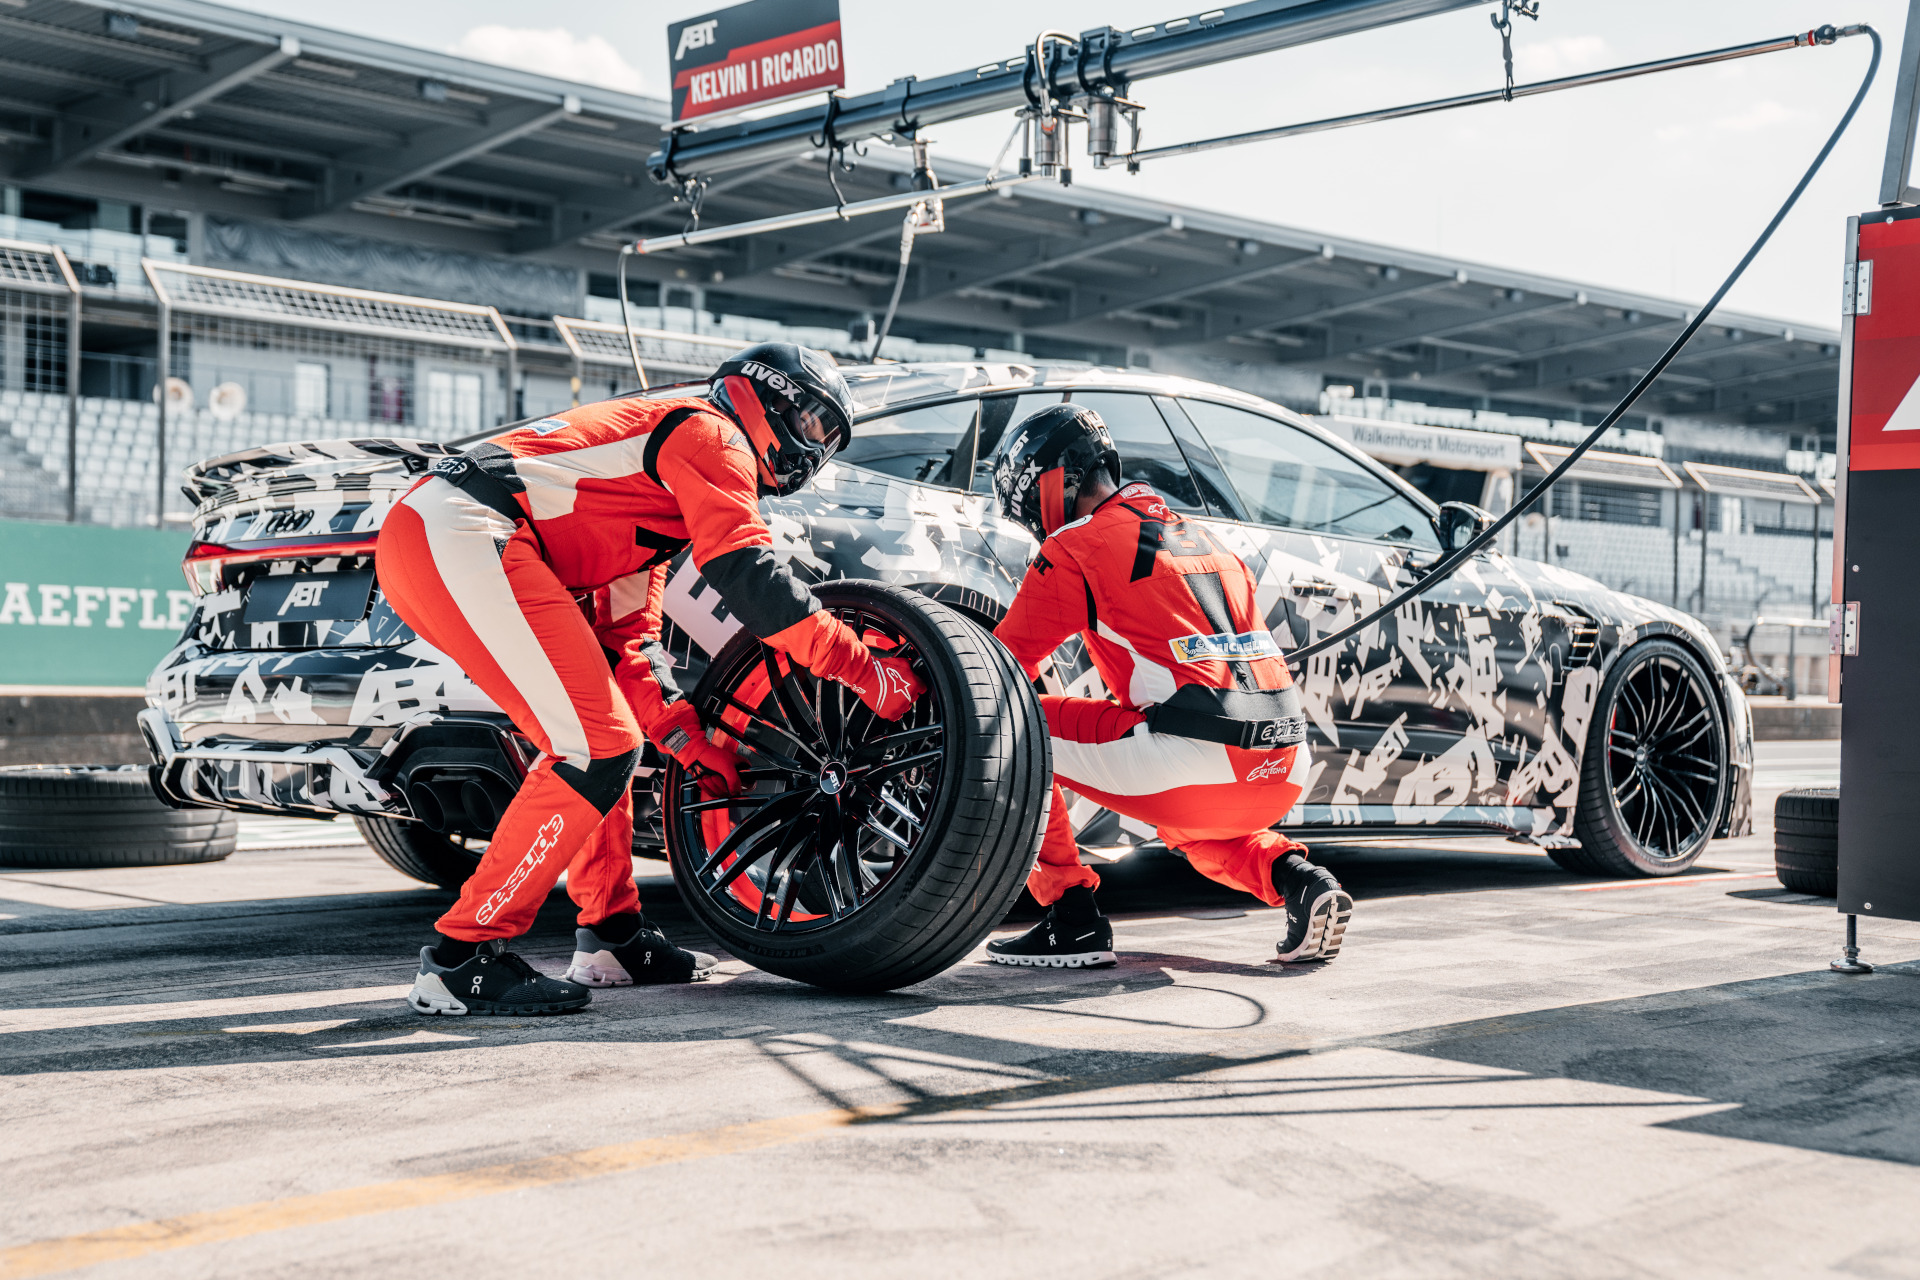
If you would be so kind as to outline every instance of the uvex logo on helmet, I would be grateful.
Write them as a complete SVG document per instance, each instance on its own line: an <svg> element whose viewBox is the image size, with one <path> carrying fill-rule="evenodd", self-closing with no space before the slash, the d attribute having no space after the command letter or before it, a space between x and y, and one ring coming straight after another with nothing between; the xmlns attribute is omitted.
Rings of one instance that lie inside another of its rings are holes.
<svg viewBox="0 0 1920 1280"><path fill-rule="evenodd" d="M806 397L807 392L782 373L756 361L747 361L739 366L739 373L764 384L772 391L792 401L797 401Z"/></svg>

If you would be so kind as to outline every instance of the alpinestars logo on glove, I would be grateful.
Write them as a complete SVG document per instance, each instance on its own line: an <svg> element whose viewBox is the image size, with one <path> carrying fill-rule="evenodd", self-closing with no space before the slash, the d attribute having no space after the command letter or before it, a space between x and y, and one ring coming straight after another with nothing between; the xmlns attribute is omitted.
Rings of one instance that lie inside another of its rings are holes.
<svg viewBox="0 0 1920 1280"><path fill-rule="evenodd" d="M890 692L904 698L909 697L911 693L911 686L905 673L896 669L885 667L875 658L874 669L877 678L876 697L884 701Z"/></svg>
<svg viewBox="0 0 1920 1280"><path fill-rule="evenodd" d="M475 915L476 922L483 925L490 923L510 902L518 889L553 849L564 826L563 816L555 813L538 832L532 846L505 882L486 901Z"/></svg>

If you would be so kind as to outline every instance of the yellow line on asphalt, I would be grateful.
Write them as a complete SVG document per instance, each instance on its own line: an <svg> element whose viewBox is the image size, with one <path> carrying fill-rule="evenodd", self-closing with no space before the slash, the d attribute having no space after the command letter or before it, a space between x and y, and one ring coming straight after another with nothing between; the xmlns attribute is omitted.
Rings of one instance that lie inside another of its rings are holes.
<svg viewBox="0 0 1920 1280"><path fill-rule="evenodd" d="M911 1102L839 1108L482 1167L468 1171L387 1182L231 1207L0 1249L0 1280L12 1280L282 1230L559 1184L645 1168L752 1151L827 1136L857 1124L917 1119L1147 1084L1160 1084L1228 1067L1243 1067L1299 1056L1310 1050L1291 1046L1257 1057L1224 1057L1210 1053L1142 1063L1085 1076L1031 1080L981 1092L920 1098Z"/></svg>
<svg viewBox="0 0 1920 1280"><path fill-rule="evenodd" d="M0 1277L12 1280L278 1231L540 1187L645 1168L762 1149L824 1136L854 1123L898 1115L904 1107L888 1106L822 1111L477 1168L468 1171L392 1181L230 1207L0 1249Z"/></svg>

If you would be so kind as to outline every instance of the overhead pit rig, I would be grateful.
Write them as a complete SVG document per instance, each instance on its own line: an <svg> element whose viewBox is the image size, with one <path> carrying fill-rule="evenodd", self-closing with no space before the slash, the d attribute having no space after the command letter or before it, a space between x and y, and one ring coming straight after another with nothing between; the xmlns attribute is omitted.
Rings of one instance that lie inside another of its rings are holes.
<svg viewBox="0 0 1920 1280"><path fill-rule="evenodd" d="M638 239L627 252L650 253L916 206L935 187L922 134L931 125L1012 108L1017 116L1007 144L984 180L938 188L940 200L951 200L1037 179L1072 182L1073 129L1083 130L1083 151L1097 170L1123 164L1130 173L1149 161L1524 98L1827 43L1866 29L1828 26L1771 39L1528 84L1511 81L1512 17L1538 18L1539 0L1503 0L1492 25L1500 33L1508 80L1502 88L1339 116L1243 131L1147 149L1140 148L1143 103L1130 96L1139 81L1487 3L1494 0L1253 0L1249 3L1132 29L1102 28L1075 36L1044 29L1022 55L925 82L906 76L880 91L851 98L828 94L825 107L717 126L673 128L647 162L651 175L689 203L692 224L686 232ZM824 150L833 163L845 164L846 150L876 138L915 146L917 191L711 228L698 228L701 196L715 175L748 167L788 163L797 156ZM1000 171L1015 138L1022 147L1016 172ZM1119 145L1124 124L1129 145Z"/></svg>
<svg viewBox="0 0 1920 1280"><path fill-rule="evenodd" d="M1829 43L1871 31L1863 25L1827 26L1765 40L1526 84L1512 82L1513 18L1539 18L1539 0L1502 0L1491 24L1499 34L1507 82L1500 88L1340 116L1240 131L1148 149L1140 148L1143 103L1129 95L1141 80L1482 4L1493 0L1253 0L1249 3L1124 31L1110 27L1073 35L1043 29L1023 55L927 82L906 76L879 92L847 99L829 92L825 107L701 129L675 127L648 160L649 173L689 206L688 229L624 243L617 268L623 313L627 309L625 259L905 208L894 294L871 347L877 359L900 301L916 236L944 230L946 203L1040 180L1071 184L1073 129L1082 127L1084 152L1097 170L1120 164L1133 174L1150 161L1519 99ZM830 179L850 147L876 138L913 146L914 190L716 227L699 226L703 196L716 174L753 166L777 166L805 153L825 150ZM984 179L942 187L935 176L922 131L934 124L1010 108L1016 117L1007 141ZM1660 365L1663 369L1705 317L1702 312ZM1015 172L1001 171L1016 138L1022 148ZM1122 123L1130 136L1125 151L1119 146Z"/></svg>
<svg viewBox="0 0 1920 1280"><path fill-rule="evenodd" d="M1143 151L1139 147L1140 103L1129 97L1134 81L1477 4L1481 0L1255 0L1251 3L1124 32L1110 27L1075 38L1050 29L1039 32L1025 56L939 79L918 93L913 79L899 80L884 93L846 102L831 95L810 136L807 113L792 113L690 135L676 130L648 163L657 180L677 186L692 205L694 228L624 244L621 248L621 302L626 307L624 258L904 207L910 210L902 231L899 281L904 281L916 232L944 228L944 202L1013 183L1048 179L1069 183L1072 125L1085 125L1087 151L1098 168L1119 161L1135 172L1144 161L1528 97L1867 36L1873 45L1870 62L1853 99L1800 181L1718 289L1599 424L1503 516L1482 518L1428 571L1363 618L1289 655L1290 665L1334 647L1451 576L1567 475L1665 372L1773 236L1848 128L1876 77L1882 54L1881 37L1866 24L1820 27L1771 39L1522 85L1512 83L1513 17L1538 18L1539 0L1502 0L1492 23L1500 36L1507 83L1498 89L1317 120L1244 131ZM802 140L836 158L856 140L884 136L911 142L915 147L917 191L714 228L697 228L700 192L713 171L787 158ZM930 124L1008 107L1017 109L1013 134L1023 142L1018 173L1000 177L1007 148L984 180L939 189L919 131ZM1131 146L1120 152L1117 124L1123 117L1131 127ZM892 306L873 346L876 357L893 314Z"/></svg>

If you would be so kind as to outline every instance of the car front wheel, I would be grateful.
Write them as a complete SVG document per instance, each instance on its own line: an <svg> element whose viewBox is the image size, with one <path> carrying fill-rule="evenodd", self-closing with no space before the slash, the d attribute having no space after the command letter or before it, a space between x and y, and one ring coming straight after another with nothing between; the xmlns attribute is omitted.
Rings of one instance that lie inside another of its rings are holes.
<svg viewBox="0 0 1920 1280"><path fill-rule="evenodd" d="M1580 847L1552 852L1561 866L1581 874L1626 877L1659 877L1679 874L1693 864L1710 842L1726 799L1729 769L1726 725L1705 670L1690 651L1671 640L1653 639L1631 648L1603 681L1584 756L1575 831Z"/></svg>

